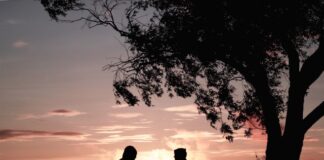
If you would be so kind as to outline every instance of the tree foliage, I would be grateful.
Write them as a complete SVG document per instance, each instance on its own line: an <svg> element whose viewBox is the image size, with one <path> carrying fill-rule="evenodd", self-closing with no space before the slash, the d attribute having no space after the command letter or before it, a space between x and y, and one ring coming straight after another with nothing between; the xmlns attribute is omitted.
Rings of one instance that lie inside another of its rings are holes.
<svg viewBox="0 0 324 160"><path fill-rule="evenodd" d="M85 20L89 27L100 25L112 27L124 37L131 53L127 59L105 66L109 69L113 68L116 72L116 78L114 84L115 95L132 106L143 100L148 107L152 105L151 99L154 95L159 97L164 94L186 98L193 96L200 112L205 114L213 127L219 128L229 141L233 141L234 130L245 128L246 135L251 135L252 128L258 128L265 129L268 134L268 142L296 131L304 133L324 114L323 103L318 106L310 115L303 119L304 98L310 85L320 76L324 69L323 32L324 0L289 0L285 1L269 0L250 0L246 1L232 0L203 1L191 0L94 0L91 5L79 0L40 0L53 19L58 20L69 11L85 11L89 15L75 20ZM124 11L124 20L118 21L113 11ZM287 114L285 127L283 131L278 120ZM291 121L299 122L302 127L293 127Z"/></svg>

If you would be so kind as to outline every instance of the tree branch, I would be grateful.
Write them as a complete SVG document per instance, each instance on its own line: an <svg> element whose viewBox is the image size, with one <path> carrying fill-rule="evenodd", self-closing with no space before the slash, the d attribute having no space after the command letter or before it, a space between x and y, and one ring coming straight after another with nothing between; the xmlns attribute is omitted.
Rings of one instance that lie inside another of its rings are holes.
<svg viewBox="0 0 324 160"><path fill-rule="evenodd" d="M301 83L302 91L304 91L306 93L307 90L314 81L318 78L319 78L322 73L324 69L324 36L323 34L320 38L320 43L318 48L304 63L301 69L300 73L300 77L304 78L303 79L303 81Z"/></svg>
<svg viewBox="0 0 324 160"><path fill-rule="evenodd" d="M324 101L318 106L310 113L308 115L303 121L303 131L305 134L310 127L311 129L311 126L315 124L320 118L324 116Z"/></svg>
<svg viewBox="0 0 324 160"><path fill-rule="evenodd" d="M257 94L259 99L262 106L263 115L265 120L265 125L269 139L276 141L278 140L281 135L281 129L278 117L277 116L277 112L275 108L276 104L273 96L271 93L270 88L268 85L268 79L266 73L263 69L261 65L258 61L256 57L249 56L244 60L249 62L249 65L247 67L243 67L242 63L235 63L234 60L229 60L228 64L235 65L234 68L238 70L244 77L249 84L254 88ZM250 71L255 71L254 73L248 72ZM238 55L242 55L240 54L235 54Z"/></svg>
<svg viewBox="0 0 324 160"><path fill-rule="evenodd" d="M288 56L289 62L289 78L290 84L288 94L287 110L287 114L286 123L284 131L284 136L288 136L295 133L296 128L298 127L294 124L296 123L300 123L303 119L303 108L304 108L303 104L304 96L303 92L301 92L299 85L300 81L302 81L299 74L300 63L299 54L295 45L287 35L283 39L282 45L283 47L286 51Z"/></svg>
<svg viewBox="0 0 324 160"><path fill-rule="evenodd" d="M271 139L275 141L281 136L281 129L279 121L275 107L275 101L273 95L272 95L269 87L268 84L267 76L264 70L262 70L262 67L256 58L256 57L249 56L249 57L244 60L249 61L250 66L244 67L243 65L241 61L240 60L241 63L235 63L235 58L231 57L231 59L229 59L223 58L224 62L231 65L231 66L239 71L244 77L249 84L255 89L261 104L265 120L265 124L268 135L268 139ZM241 55L239 51L238 50L236 55ZM252 70L256 71L255 73L251 73Z"/></svg>
<svg viewBox="0 0 324 160"><path fill-rule="evenodd" d="M284 39L282 44L284 49L285 49L288 54L289 64L289 78L291 83L295 83L293 82L297 80L297 78L299 70L299 64L300 60L299 59L299 55L296 49L296 47L291 41L288 36L287 38L286 38L282 38Z"/></svg>

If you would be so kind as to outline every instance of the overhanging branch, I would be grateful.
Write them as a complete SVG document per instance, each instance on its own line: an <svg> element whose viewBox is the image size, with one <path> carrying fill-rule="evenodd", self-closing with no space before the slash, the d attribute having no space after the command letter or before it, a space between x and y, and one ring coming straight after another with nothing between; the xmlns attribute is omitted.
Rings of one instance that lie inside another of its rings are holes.
<svg viewBox="0 0 324 160"><path fill-rule="evenodd" d="M311 126L315 124L320 118L324 116L324 100L320 105L315 108L312 112L308 114L308 116L304 119L303 124L303 131L305 134L310 127L311 129Z"/></svg>

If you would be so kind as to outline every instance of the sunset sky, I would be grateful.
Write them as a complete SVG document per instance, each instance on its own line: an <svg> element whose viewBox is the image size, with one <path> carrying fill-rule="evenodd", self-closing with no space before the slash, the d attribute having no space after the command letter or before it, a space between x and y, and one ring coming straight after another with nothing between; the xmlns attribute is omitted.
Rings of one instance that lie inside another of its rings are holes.
<svg viewBox="0 0 324 160"><path fill-rule="evenodd" d="M113 71L102 71L103 66L122 56L126 53L122 44L123 40L112 29L101 27L89 29L82 23L58 23L50 19L39 2L34 0L0 0L0 144L0 160L119 160L125 146L130 145L135 146L138 152L137 160L173 160L173 150L179 147L187 148L188 160L254 160L256 155L263 156L267 136L258 131L250 138L245 138L240 130L235 133L236 138L233 143L227 142L221 133L210 126L204 115L198 113L192 99L186 99L162 97L153 99L154 107L147 107L141 104L135 107L129 107L124 104L116 105L112 89ZM301 160L323 160L324 154L324 118L315 124L306 136ZM324 77L323 74L310 90L305 103L305 115L309 112L324 99Z"/></svg>

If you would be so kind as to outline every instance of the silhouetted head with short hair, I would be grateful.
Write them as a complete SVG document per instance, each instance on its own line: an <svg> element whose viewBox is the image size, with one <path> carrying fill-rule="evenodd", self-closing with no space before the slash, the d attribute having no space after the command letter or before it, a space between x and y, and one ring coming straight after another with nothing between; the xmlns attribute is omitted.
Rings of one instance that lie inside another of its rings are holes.
<svg viewBox="0 0 324 160"><path fill-rule="evenodd" d="M136 149L134 148L136 147L131 146L127 146L124 150L122 157L120 160L135 160L137 153Z"/></svg>
<svg viewBox="0 0 324 160"><path fill-rule="evenodd" d="M175 149L174 152L174 156L175 160L186 160L187 153L185 148L177 148L179 149Z"/></svg>

